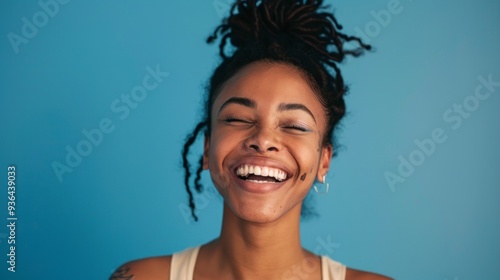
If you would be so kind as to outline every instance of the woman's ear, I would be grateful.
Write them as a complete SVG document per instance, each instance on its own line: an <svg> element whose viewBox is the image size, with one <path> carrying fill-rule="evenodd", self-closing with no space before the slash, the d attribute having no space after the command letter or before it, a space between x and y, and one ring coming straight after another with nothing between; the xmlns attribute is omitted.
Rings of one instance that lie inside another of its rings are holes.
<svg viewBox="0 0 500 280"><path fill-rule="evenodd" d="M204 144L203 161L203 168L204 170L208 170L209 164L209 158L208 158L210 146L210 137L206 135L205 134L204 140Z"/></svg>
<svg viewBox="0 0 500 280"><path fill-rule="evenodd" d="M321 152L319 165L318 172L316 177L319 182L323 182L323 177L327 174L332 156L333 150L332 145L328 144L328 145L322 147Z"/></svg>

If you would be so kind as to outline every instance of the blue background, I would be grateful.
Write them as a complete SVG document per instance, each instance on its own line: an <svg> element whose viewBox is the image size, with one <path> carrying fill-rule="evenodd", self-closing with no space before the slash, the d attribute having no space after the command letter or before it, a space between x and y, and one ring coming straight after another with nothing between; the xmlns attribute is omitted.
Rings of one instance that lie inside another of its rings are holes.
<svg viewBox="0 0 500 280"><path fill-rule="evenodd" d="M17 52L7 36L11 32L21 36L25 16L31 23L36 13L43 10L37 1L4 1L0 10L0 158L1 162L0 215L0 279L105 279L120 264L131 259L167 254L211 240L219 234L222 200L210 190L197 198L201 222L193 223L186 214L187 196L183 187L180 152L185 136L199 119L200 106L206 82L217 63L217 47L205 45L204 40L220 21L229 6L226 0L208 1L73 1L59 5L59 9ZM455 121L446 120L442 115L454 106L472 98L481 76L500 82L500 1L401 0L397 12L377 23L377 14L395 0L334 1L335 13L347 34L362 30L376 50L358 59L350 59L341 67L351 89L347 102L349 111L339 135L342 149L334 160L327 178L332 187L328 195L312 197L320 218L302 223L303 245L353 267L381 272L397 279L432 280L498 279L500 255L500 147L499 119L500 87L494 87L494 92L465 118L453 113ZM68 146L74 149L86 139L81 130L97 129L100 121L107 118L115 128L75 167L59 180L51 166L55 161L64 164ZM130 92L148 74L146 67L157 67L170 74L122 120L111 108L113 101ZM17 167L16 273L7 272L7 166L13 164ZM437 127L447 136L404 180L391 188L385 177L386 172L397 174L401 156L406 159L419 153L415 140L428 139ZM336 246L321 247L328 240ZM210 178L204 173L204 183Z"/></svg>

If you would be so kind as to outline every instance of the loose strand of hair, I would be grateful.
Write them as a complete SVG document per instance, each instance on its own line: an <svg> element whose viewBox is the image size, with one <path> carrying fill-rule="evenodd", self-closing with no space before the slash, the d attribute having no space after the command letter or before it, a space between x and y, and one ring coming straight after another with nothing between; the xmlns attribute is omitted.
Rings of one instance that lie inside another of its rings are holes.
<svg viewBox="0 0 500 280"><path fill-rule="evenodd" d="M225 34L221 39L221 43L219 49L220 56L225 60L229 58L228 57L225 53L225 47L230 36L230 34Z"/></svg>
<svg viewBox="0 0 500 280"><path fill-rule="evenodd" d="M203 166L204 156L202 155L199 160L198 162L198 166L195 175L194 186L198 193L201 193L203 190L203 185L200 183L201 179L201 174L203 170Z"/></svg>
<svg viewBox="0 0 500 280"><path fill-rule="evenodd" d="M196 140L200 132L206 125L206 121L200 121L196 126L192 133L188 136L183 148L182 154L183 166L185 173L184 180L184 184L189 197L189 206L191 210L194 220L197 222L198 218L195 213L195 206L193 194L190 187L189 180L191 176L190 166L188 158L189 152L191 147Z"/></svg>

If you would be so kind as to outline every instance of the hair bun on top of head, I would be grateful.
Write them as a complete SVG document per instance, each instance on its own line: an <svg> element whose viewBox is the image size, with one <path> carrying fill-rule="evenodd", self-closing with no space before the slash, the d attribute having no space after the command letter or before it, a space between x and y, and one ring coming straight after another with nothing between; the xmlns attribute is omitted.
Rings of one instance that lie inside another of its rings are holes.
<svg viewBox="0 0 500 280"><path fill-rule="evenodd" d="M343 28L331 13L323 11L329 7L323 5L323 0L239 0L231 7L230 14L208 39L207 43L212 43L217 39L218 35L222 36L220 47L220 55L225 60L228 56L225 49L228 38L232 45L238 49L257 45L263 47L268 47L274 44L278 44L284 47L300 48L309 54L314 55L325 64L335 67L335 62L341 62L346 55L359 56L365 50L370 50L370 46L363 43L359 38L346 35L338 31ZM354 41L358 43L360 47L353 49L344 49L344 42Z"/></svg>

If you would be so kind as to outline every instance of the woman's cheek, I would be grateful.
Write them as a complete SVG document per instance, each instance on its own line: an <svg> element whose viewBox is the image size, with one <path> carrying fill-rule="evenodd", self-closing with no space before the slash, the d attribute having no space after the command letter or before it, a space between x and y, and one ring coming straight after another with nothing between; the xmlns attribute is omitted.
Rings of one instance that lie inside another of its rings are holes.
<svg viewBox="0 0 500 280"><path fill-rule="evenodd" d="M292 147L294 147L294 156L296 160L299 165L300 170L300 178L303 182L307 179L307 182L310 178L310 177L314 178L316 174L313 174L315 171L319 161L320 150L317 146L316 142L311 143L311 141L298 141L293 143Z"/></svg>
<svg viewBox="0 0 500 280"><path fill-rule="evenodd" d="M228 155L230 154L229 144L222 141L218 141L218 139L214 139L217 143L214 147L215 147L213 151L211 151L211 156L209 160L209 168L212 178L214 182L218 188L224 188L228 184L231 174L228 174L228 170L226 164L225 164L228 159Z"/></svg>

